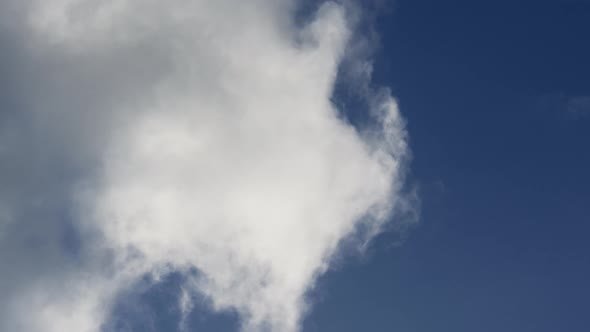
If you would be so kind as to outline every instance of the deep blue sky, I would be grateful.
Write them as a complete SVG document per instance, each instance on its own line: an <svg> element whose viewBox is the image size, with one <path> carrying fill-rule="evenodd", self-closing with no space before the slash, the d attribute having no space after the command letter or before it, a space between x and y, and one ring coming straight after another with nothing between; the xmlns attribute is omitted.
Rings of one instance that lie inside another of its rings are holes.
<svg viewBox="0 0 590 332"><path fill-rule="evenodd" d="M304 325L304 332L429 332L433 331L472 332L523 332L588 331L590 324L590 241L590 98L590 5L590 1L551 0L484 1L398 0L391 11L379 15L376 29L381 37L375 71L377 83L391 87L407 120L414 158L411 165L411 182L418 187L422 203L420 224L411 230L402 246L392 246L396 239L394 234L381 235L367 257L341 267L322 278L315 293L316 305ZM177 313L170 305L177 296L177 276L171 276L167 282L149 291L132 295L116 311L126 318L118 328L174 330ZM189 323L197 331L235 331L235 318L231 314L212 315L202 306L189 317ZM133 302L145 303L146 310L160 313L149 322Z"/></svg>
<svg viewBox="0 0 590 332"><path fill-rule="evenodd" d="M462 331L519 332L589 331L590 325L590 240L590 101L583 96L590 96L590 1L475 1L399 0L390 13L379 17L377 29L382 39L376 66L377 81L391 87L407 120L414 157L411 168L413 181L419 186L422 203L421 224L412 230L402 247L387 249L392 235L382 236L373 255L363 263L350 265L322 279L322 299L306 323L306 331L396 331L401 332Z"/></svg>

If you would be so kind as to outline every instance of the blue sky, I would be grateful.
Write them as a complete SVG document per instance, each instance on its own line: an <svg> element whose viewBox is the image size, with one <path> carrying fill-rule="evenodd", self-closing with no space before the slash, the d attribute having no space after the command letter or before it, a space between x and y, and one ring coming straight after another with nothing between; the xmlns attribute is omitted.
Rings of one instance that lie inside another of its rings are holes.
<svg viewBox="0 0 590 332"><path fill-rule="evenodd" d="M259 0L265 8L224 0L217 5L147 5L131 1L128 8L99 11L85 0L73 0L75 11L56 1L28 1L26 7L9 0L0 14L0 49L8 50L0 64L0 177L0 290L0 327L19 332L52 332L75 329L81 332L198 331L296 332L379 332L484 331L522 332L587 331L589 324L590 243L590 0L466 1L409 0L358 2L366 20L359 28L346 19L344 6L321 7L319 1L306 1L295 24L311 26L302 32L281 23L291 12L271 1ZM360 252L357 229L385 229ZM173 16L185 9L202 9L206 15ZM372 61L372 75L350 71ZM299 38L297 47L280 41L291 33ZM350 49L344 48L349 31L356 31ZM397 210L408 203L417 218ZM336 105L342 118L333 117L330 101ZM408 159L402 171L393 166ZM153 26L136 17L153 18ZM346 244L335 250L334 241Z"/></svg>
<svg viewBox="0 0 590 332"><path fill-rule="evenodd" d="M379 238L374 255L370 259L330 274L323 281L323 299L306 323L307 331L395 331L406 332L445 331L586 331L590 323L587 312L590 289L590 249L588 240L590 204L590 103L580 112L567 107L571 101L590 94L590 3L585 1L455 1L399 0L390 14L380 16L377 26L381 41L375 74L379 81L391 87L408 122L413 154L412 177L421 190L421 224L412 230L402 246L393 248L388 245L392 240L387 234Z"/></svg>

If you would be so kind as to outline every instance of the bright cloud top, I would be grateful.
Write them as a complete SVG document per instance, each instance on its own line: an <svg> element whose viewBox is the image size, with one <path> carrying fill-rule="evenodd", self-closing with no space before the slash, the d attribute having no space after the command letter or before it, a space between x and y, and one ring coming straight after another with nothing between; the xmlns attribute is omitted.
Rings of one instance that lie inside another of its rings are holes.
<svg viewBox="0 0 590 332"><path fill-rule="evenodd" d="M406 154L405 132L394 101L384 93L370 97L371 111L382 126L359 131L344 121L331 101L334 83L353 30L342 5L324 3L307 25L297 27L294 17L297 4L291 1L252 0L248 1L142 1L42 0L8 6L19 18L13 25L28 41L23 49L38 70L29 76L42 82L28 91L27 118L18 123L35 123L25 133L34 133L49 150L59 151L37 160L49 175L59 167L77 170L58 183L47 180L67 198L55 205L65 205L81 243L84 262L70 263L52 257L66 267L60 272L48 267L35 272L47 276L24 282L6 277L17 286L0 290L6 297L1 326L22 332L101 331L118 293L146 274L180 270L188 276L184 290L205 295L216 310L235 310L240 314L244 331L297 331L307 308L306 292L314 285L315 279L327 269L342 240L356 235L360 226L373 235L389 218L399 203L403 161ZM11 230L37 227L38 223L20 217L6 222L3 249L13 245L5 239ZM32 158L16 153L24 134L17 133L1 152L12 158ZM2 211L11 215L22 206L7 190ZM190 297L183 293L182 308L190 310ZM43 188L47 196L54 194L54 189ZM58 223L46 221L46 228Z"/></svg>

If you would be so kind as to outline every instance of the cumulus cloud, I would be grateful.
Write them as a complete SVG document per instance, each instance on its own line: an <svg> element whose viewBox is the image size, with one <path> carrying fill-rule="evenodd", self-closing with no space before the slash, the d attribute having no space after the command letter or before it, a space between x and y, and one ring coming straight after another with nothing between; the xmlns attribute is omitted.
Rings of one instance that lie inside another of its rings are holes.
<svg viewBox="0 0 590 332"><path fill-rule="evenodd" d="M239 314L243 331L297 331L310 303L306 297L316 278L326 271L343 241L358 238L364 244L407 203L400 194L407 151L405 130L395 102L386 90L376 90L364 83L364 95L374 124L361 128L350 125L330 100L343 59L347 57L355 27L349 6L330 2L323 3L303 24L296 19L299 3L291 0L149 1L33 0L4 2L0 7L3 22L0 42L11 49L0 69L7 74L1 83L14 90L0 94L2 106L0 133L0 258L0 329L19 332L102 331L118 295L144 276L177 272L185 275L180 307L184 318L192 308L190 293L205 295L214 310L234 310ZM365 81L371 78L367 58L359 59L362 75L348 75Z"/></svg>

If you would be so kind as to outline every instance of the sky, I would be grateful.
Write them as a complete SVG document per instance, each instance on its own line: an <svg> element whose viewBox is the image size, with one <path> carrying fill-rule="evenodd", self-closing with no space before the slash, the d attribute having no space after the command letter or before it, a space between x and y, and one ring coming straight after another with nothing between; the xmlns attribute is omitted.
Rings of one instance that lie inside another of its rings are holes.
<svg viewBox="0 0 590 332"><path fill-rule="evenodd" d="M590 93L590 1L453 1L401 0L394 4L391 11L379 17L376 29L381 37L375 72L377 82L390 86L406 119L413 157L411 165L412 178L419 187L421 202L420 224L410 230L401 246L390 246L398 237L386 233L377 239L373 256L325 277L321 301L307 322L308 331L394 331L407 332L444 331L586 331L590 323L587 312L590 295L590 245L588 240L590 204L590 105L584 103Z"/></svg>
<svg viewBox="0 0 590 332"><path fill-rule="evenodd" d="M322 2L285 0L217 1L159 1L7 0L0 4L0 295L0 330L20 332L242 331L246 332L429 331L587 331L590 270L589 218L590 212L590 1L580 0L465 1L404 0Z"/></svg>

